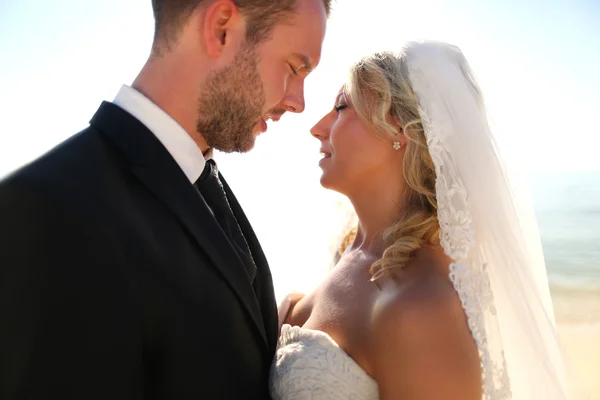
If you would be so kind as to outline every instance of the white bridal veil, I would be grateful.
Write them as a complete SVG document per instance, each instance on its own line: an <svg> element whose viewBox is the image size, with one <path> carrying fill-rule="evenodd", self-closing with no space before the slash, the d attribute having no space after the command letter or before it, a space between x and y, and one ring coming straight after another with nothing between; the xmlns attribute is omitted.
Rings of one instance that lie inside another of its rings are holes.
<svg viewBox="0 0 600 400"><path fill-rule="evenodd" d="M472 333L479 348L484 379L484 400L558 400L571 399L555 325L554 316L540 239L532 208L516 196L489 125L481 92L466 59L457 47L437 42L411 42L402 50L405 63L419 105L429 149L435 165L437 176L436 186L442 246L454 262L451 268L451 278L462 302Z"/></svg>

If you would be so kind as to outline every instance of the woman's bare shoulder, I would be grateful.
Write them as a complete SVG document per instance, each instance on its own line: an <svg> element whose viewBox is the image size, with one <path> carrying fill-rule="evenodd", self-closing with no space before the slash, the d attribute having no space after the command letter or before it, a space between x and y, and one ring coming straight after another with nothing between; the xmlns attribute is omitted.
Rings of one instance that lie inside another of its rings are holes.
<svg viewBox="0 0 600 400"><path fill-rule="evenodd" d="M382 398L408 398L431 399L435 398L458 399L480 399L481 381L480 363L477 347L471 335L460 300L449 278L438 269L433 268L427 271L407 273L403 280L402 274L396 281L382 282L380 293L373 310L371 363L373 372L380 386Z"/></svg>

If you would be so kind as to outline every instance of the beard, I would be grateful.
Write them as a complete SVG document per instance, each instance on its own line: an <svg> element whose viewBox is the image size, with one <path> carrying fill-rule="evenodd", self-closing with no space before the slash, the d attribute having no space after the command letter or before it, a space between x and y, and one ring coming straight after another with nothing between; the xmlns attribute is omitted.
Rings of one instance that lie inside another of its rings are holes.
<svg viewBox="0 0 600 400"><path fill-rule="evenodd" d="M258 71L258 56L253 46L246 44L236 56L231 65L209 74L200 92L199 105L199 113L200 117L197 123L197 130L205 139L209 147L228 153L235 152L247 152L253 148L256 139L254 131L257 123L262 116L265 103L265 94L262 80Z"/></svg>

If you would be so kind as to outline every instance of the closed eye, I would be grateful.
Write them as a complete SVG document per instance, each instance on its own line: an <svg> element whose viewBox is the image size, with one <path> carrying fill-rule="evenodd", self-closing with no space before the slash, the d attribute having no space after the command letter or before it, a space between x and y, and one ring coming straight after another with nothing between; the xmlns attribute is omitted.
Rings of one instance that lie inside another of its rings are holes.
<svg viewBox="0 0 600 400"><path fill-rule="evenodd" d="M296 76L298 76L298 73L299 69L295 69L291 64L288 64L292 74Z"/></svg>
<svg viewBox="0 0 600 400"><path fill-rule="evenodd" d="M348 107L346 106L348 105L343 104L339 104L341 105L338 105L334 107L335 111L339 113L342 110Z"/></svg>

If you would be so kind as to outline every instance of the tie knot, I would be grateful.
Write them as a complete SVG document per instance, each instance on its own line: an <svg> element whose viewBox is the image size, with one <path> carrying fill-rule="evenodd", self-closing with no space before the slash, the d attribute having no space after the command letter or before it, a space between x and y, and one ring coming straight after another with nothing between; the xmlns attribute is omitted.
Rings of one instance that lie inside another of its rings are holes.
<svg viewBox="0 0 600 400"><path fill-rule="evenodd" d="M217 164L211 159L206 160L205 167L197 181L195 182L195 186L199 187L204 183L213 184L218 182L219 186L223 186L222 185L219 178Z"/></svg>
<svg viewBox="0 0 600 400"><path fill-rule="evenodd" d="M213 159L209 159L205 161L207 165L210 166L212 174L218 177L218 167Z"/></svg>

